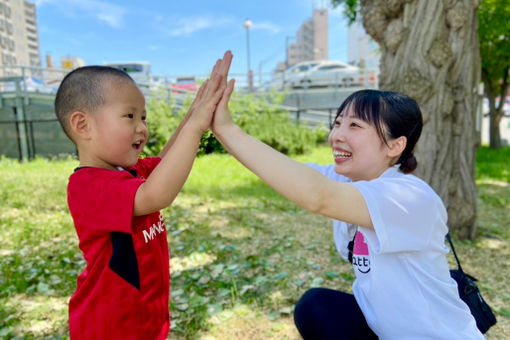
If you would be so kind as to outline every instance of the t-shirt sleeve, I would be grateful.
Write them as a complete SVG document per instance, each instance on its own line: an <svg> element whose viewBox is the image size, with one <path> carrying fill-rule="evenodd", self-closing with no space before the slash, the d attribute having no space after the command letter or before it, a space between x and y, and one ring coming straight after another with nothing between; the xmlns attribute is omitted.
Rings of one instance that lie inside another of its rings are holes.
<svg viewBox="0 0 510 340"><path fill-rule="evenodd" d="M68 201L70 210L77 228L82 228L92 231L117 231L131 233L134 203L134 199L138 188L145 180L133 177L128 171L111 171L107 170L91 171L87 169L83 169L72 175L68 189Z"/></svg>
<svg viewBox="0 0 510 340"><path fill-rule="evenodd" d="M418 179L408 178L381 178L371 181L361 181L352 183L358 188L365 199L374 228L375 233L365 233L372 247L372 251L379 253L385 253L422 250L432 246L431 243L437 239L437 232L446 233L446 228L447 213L441 200L429 186Z"/></svg>
<svg viewBox="0 0 510 340"><path fill-rule="evenodd" d="M139 175L140 176L144 176L142 177L147 178L157 165L160 163L161 159L160 157L146 157L148 158L139 159L138 163L136 164L134 168L138 171Z"/></svg>

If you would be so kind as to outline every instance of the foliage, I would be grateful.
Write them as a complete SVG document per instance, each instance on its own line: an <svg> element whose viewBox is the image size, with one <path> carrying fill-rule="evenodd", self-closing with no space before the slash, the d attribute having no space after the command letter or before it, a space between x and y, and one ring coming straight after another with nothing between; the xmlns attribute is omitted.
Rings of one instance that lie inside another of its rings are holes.
<svg viewBox="0 0 510 340"><path fill-rule="evenodd" d="M292 319L292 310L296 301L308 288L317 286L350 291L354 276L350 264L340 259L331 238L331 225L328 219L307 213L277 194L227 154L212 154L197 159L188 181L171 207L163 210L167 228L171 259L171 297L170 306L172 321L171 339L298 339ZM0 293L0 339L68 339L67 303L75 288L77 276L85 267L66 202L67 177L79 163L73 159L51 161L40 159L24 164L3 157L0 161ZM464 269L476 277L484 297L497 313L499 323L488 332L488 340L506 339L510 331L510 289L507 284L510 231L508 212L510 208L509 148L497 150L480 147L477 158L477 186L479 193L479 237L473 241L454 241ZM329 147L319 147L304 155L293 157L299 161L311 161L323 164L332 161ZM449 256L450 265L454 266L454 258Z"/></svg>
<svg viewBox="0 0 510 340"><path fill-rule="evenodd" d="M147 124L150 135L149 139L144 150L144 154L147 156L153 156L158 154L163 148L166 143L170 138L173 132L177 130L180 122L186 113L192 101L190 96L186 97L182 106L177 106L175 97L168 95L166 97L164 91L151 97L146 106L147 114Z"/></svg>
<svg viewBox="0 0 510 340"><path fill-rule="evenodd" d="M478 8L479 26L480 52L482 67L482 78L484 86L489 102L490 115L494 117L498 130L500 120L503 114L504 99L506 96L510 81L510 22L508 19L510 16L510 2L507 0L482 0ZM496 141L491 138L491 147L500 147L500 145L493 145ZM498 107L496 107L496 96L500 98Z"/></svg>
<svg viewBox="0 0 510 340"><path fill-rule="evenodd" d="M283 110L277 106L284 100L284 94L278 94L275 92L268 98L259 98L253 94L248 94L234 97L231 102L230 109L233 115L234 120L244 131L283 153L288 154L303 154L309 150L318 143L325 140L327 133L326 129L322 126L311 129L305 124L295 123L290 120L288 111Z"/></svg>
<svg viewBox="0 0 510 340"><path fill-rule="evenodd" d="M279 108L285 97L285 93L271 92L267 96L251 94L240 94L234 93L229 105L234 121L238 124L248 133L286 154L302 154L318 143L325 140L327 132L323 125L310 130L309 126L297 124L292 122L288 111ZM181 107L177 106L174 98L169 99L164 96L156 96L147 104L148 117L147 122L151 136L144 151L145 155L157 155L178 126L191 104L192 98L188 95ZM207 131L202 137L198 153L200 155L214 153L225 153L224 149L211 132Z"/></svg>
<svg viewBox="0 0 510 340"><path fill-rule="evenodd" d="M336 8L337 7L341 5L345 6L344 7L344 14L348 20L350 25L351 24L356 21L358 12L359 12L359 1L357 0L331 0L332 5Z"/></svg>

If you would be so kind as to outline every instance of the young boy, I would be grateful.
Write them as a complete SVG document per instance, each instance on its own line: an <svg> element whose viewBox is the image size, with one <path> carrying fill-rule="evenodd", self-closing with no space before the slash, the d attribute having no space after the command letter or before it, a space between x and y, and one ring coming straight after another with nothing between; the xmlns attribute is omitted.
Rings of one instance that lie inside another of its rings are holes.
<svg viewBox="0 0 510 340"><path fill-rule="evenodd" d="M158 157L138 159L148 139L144 97L130 76L120 70L99 66L82 67L71 72L63 80L56 95L55 110L65 133L77 146L80 164L68 180L68 203L87 266L78 278L77 288L69 303L69 323L71 339L165 339L169 329L169 255L165 225L159 210L170 205L181 189L191 169L203 132L209 128L215 108L226 87L226 77L233 57L228 50L214 66L211 77L200 89L189 111Z"/></svg>

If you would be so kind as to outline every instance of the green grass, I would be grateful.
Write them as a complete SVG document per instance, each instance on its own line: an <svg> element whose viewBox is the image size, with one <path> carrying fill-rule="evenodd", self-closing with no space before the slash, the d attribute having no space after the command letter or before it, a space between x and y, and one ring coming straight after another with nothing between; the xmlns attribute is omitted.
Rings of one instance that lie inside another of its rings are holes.
<svg viewBox="0 0 510 340"><path fill-rule="evenodd" d="M506 182L510 182L510 147L505 147L498 150L489 149L491 148L485 146L479 148L477 153L476 162L477 165L476 170L477 179L487 179L498 180Z"/></svg>
<svg viewBox="0 0 510 340"><path fill-rule="evenodd" d="M171 258L171 302L172 328L170 339L299 339L292 321L292 309L297 299L309 287L320 286L349 291L354 279L350 265L339 259L332 239L331 224L328 219L305 212L277 194L228 155L208 155L197 159L188 181L172 206L162 211L167 224ZM67 339L67 301L75 289L76 279L85 264L79 251L75 231L67 209L66 196L67 178L77 164L76 160L50 161L39 159L24 165L10 160L0 159L0 339ZM456 241L456 247L466 271L478 278L482 294L497 313L498 324L489 331L488 339L508 339L510 334L510 289L507 285L510 267L507 260L510 256L510 209L509 148L496 151L480 148L477 158L478 221L479 236L473 241ZM332 156L328 147L320 147L305 155L295 158L300 161L329 162Z"/></svg>

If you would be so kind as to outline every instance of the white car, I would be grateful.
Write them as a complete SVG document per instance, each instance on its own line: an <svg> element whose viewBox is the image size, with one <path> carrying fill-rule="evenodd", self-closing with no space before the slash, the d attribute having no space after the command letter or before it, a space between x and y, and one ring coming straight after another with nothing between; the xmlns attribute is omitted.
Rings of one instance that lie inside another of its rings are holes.
<svg viewBox="0 0 510 340"><path fill-rule="evenodd" d="M52 86L46 85L43 81L38 78L34 77L28 77L22 78L20 77L18 81L11 81L3 83L2 87L3 92L16 92L17 87L15 82L19 82L19 90L22 92L32 92L53 94L56 93L58 86Z"/></svg>
<svg viewBox="0 0 510 340"><path fill-rule="evenodd" d="M290 67L283 73L283 79L284 87L291 88L300 87L304 85L303 80L306 74L312 69L321 63L321 61L304 61L306 62L301 62Z"/></svg>
<svg viewBox="0 0 510 340"><path fill-rule="evenodd" d="M295 87L332 86L344 86L344 87L360 85L362 81L359 68L339 61L322 61L300 74L292 80L292 86Z"/></svg>

